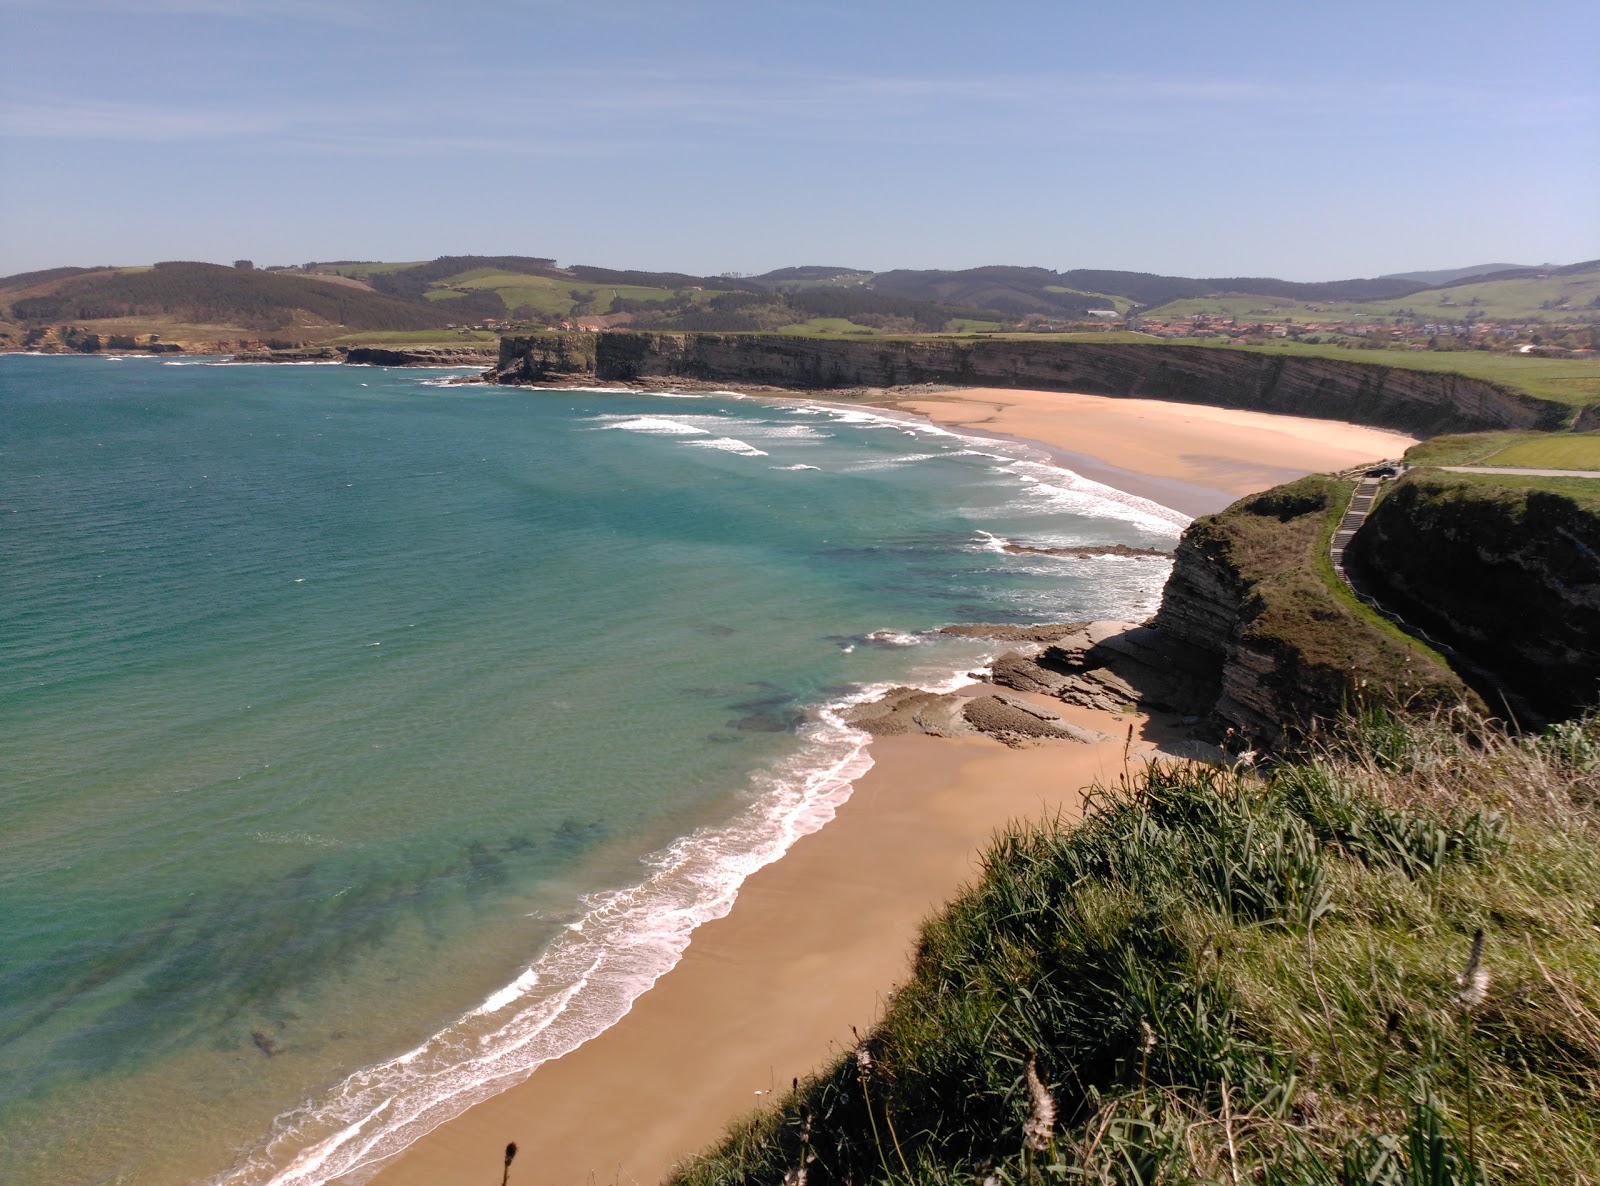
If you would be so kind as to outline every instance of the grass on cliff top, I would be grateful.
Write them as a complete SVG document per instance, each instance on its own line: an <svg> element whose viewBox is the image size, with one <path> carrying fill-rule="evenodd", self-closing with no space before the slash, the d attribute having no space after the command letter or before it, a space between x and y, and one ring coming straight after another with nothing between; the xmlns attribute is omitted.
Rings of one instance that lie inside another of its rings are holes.
<svg viewBox="0 0 1600 1186"><path fill-rule="evenodd" d="M974 340L1059 341L1148 346L1154 349L1189 347L1226 349L1257 353L1299 355L1394 368L1458 374L1495 383L1575 408L1600 403L1600 360L1547 359L1471 350L1447 352L1357 349L1289 342L1255 345L1241 345L1219 339L1160 340L1144 334L1109 330L1101 332L1058 334L1009 333L971 335ZM895 341L948 341L960 335L877 334L876 339ZM803 336L807 331L791 326L785 330Z"/></svg>
<svg viewBox="0 0 1600 1186"><path fill-rule="evenodd" d="M348 345L380 345L448 346L481 345L487 347L496 347L502 335L494 331L422 330L418 331L374 331L343 336L334 340L335 344Z"/></svg>
<svg viewBox="0 0 1600 1186"><path fill-rule="evenodd" d="M1491 465L1600 470L1600 432L1570 433L1496 432L1441 436L1422 442L1407 451L1405 460L1414 465Z"/></svg>
<svg viewBox="0 0 1600 1186"><path fill-rule="evenodd" d="M1199 519L1190 529L1190 539L1234 569L1245 588L1242 641L1252 649L1273 656L1287 685L1312 689L1312 703L1353 702L1364 685L1394 689L1402 701L1451 702L1472 696L1440 656L1361 603L1334 575L1327 545L1347 505L1355 483L1326 475L1313 475L1239 501L1216 515ZM1296 707L1292 694L1285 705L1286 716L1293 719Z"/></svg>
<svg viewBox="0 0 1600 1186"><path fill-rule="evenodd" d="M1530 491L1541 491L1559 494L1570 498L1591 513L1600 514L1600 473L1595 478L1579 477L1553 477L1452 472L1425 469L1411 471L1411 481L1426 481L1436 486L1451 485L1496 492L1502 497L1521 499Z"/></svg>
<svg viewBox="0 0 1600 1186"><path fill-rule="evenodd" d="M1310 560L1314 571L1334 598L1350 615L1367 629L1387 638L1389 642L1416 656L1425 665L1441 670L1450 670L1448 660L1425 642L1408 634L1393 622L1367 605L1340 579L1333 565L1331 550L1332 541L1356 487L1356 482L1348 482L1349 492L1331 501ZM1386 490L1380 487L1380 498Z"/></svg>
<svg viewBox="0 0 1600 1186"><path fill-rule="evenodd" d="M1076 1184L1231 1183L1385 1186L1600 1182L1600 721L1569 723L1538 739L1512 739L1459 715L1414 722L1374 712L1350 723L1340 739L1260 774L1190 765L1150 765L1093 791L1084 822L1018 825L993 842L978 882L924 927L910 980L891 997L883 1020L850 1051L783 1098L735 1123L722 1143L678 1172L680 1186L912 1183Z"/></svg>
<svg viewBox="0 0 1600 1186"><path fill-rule="evenodd" d="M1229 345L1223 348L1254 352L1311 356L1423 371L1454 373L1498 383L1538 397L1578 407L1600 402L1600 359L1548 359L1475 350L1451 351L1367 350L1284 342L1259 345Z"/></svg>

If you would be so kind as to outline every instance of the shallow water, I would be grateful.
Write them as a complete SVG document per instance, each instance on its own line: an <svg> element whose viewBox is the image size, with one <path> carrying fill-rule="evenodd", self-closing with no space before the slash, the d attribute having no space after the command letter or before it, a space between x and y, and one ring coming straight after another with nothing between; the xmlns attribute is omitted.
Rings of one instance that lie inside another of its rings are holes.
<svg viewBox="0 0 1600 1186"><path fill-rule="evenodd" d="M33 1182L324 1181L362 1165L603 1027L678 957L694 924L725 911L739 880L824 820L869 759L829 709L884 682L935 683L983 661L986 644L926 635L947 622L1136 617L1152 610L1168 568L1163 561L1004 555L998 542L1173 544L1183 516L1075 478L1018 449L807 402L436 386L440 372L0 357L0 1023L0 1180Z"/></svg>

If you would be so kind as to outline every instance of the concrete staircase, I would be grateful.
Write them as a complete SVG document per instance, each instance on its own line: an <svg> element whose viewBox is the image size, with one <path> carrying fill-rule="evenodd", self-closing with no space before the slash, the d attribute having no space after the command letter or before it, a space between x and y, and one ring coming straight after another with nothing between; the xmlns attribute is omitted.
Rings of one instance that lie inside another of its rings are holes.
<svg viewBox="0 0 1600 1186"><path fill-rule="evenodd" d="M1340 579L1354 591L1356 591L1345 570L1344 558L1346 547L1359 529L1376 500L1382 479L1363 476L1341 521L1331 541L1330 552L1333 566Z"/></svg>

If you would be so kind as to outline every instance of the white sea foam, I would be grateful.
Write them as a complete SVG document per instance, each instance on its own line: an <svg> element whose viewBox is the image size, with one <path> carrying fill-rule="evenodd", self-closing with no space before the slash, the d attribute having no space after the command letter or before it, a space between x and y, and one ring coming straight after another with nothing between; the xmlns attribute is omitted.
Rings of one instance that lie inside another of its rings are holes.
<svg viewBox="0 0 1600 1186"><path fill-rule="evenodd" d="M802 464L793 464L782 466L774 466L769 467L776 470L791 471L815 471L820 472L820 467L814 465Z"/></svg>
<svg viewBox="0 0 1600 1186"><path fill-rule="evenodd" d="M844 723L847 708L883 694L889 683L864 687L819 708L802 730L802 750L790 760L752 779L752 802L726 825L698 829L648 859L649 874L639 885L590 897L583 917L563 930L516 979L418 1047L350 1076L329 1093L279 1116L266 1140L214 1180L220 1186L320 1186L331 1181L364 1182L385 1161L437 1126L532 1074L542 1063L570 1051L617 1022L640 994L679 961L698 925L727 915L745 878L783 855L795 841L827 824L871 764L868 735ZM965 665L960 673L926 674L920 686L942 693L969 683Z"/></svg>
<svg viewBox="0 0 1600 1186"><path fill-rule="evenodd" d="M686 422L682 420L659 417L640 416L617 419L602 417L597 419L609 421L603 425L608 429L618 429L652 435L708 435L708 430Z"/></svg>
<svg viewBox="0 0 1600 1186"><path fill-rule="evenodd" d="M1150 500L1086 478L1069 469L1045 463L1024 460L1008 467L1008 471L1023 482L1027 509L1065 512L1096 518L1111 518L1154 532L1175 536L1191 521L1188 515Z"/></svg>
<svg viewBox="0 0 1600 1186"><path fill-rule="evenodd" d="M924 640L917 635L905 632L888 629L881 629L870 632L863 636L863 640L880 646L899 647L909 647L921 645Z"/></svg>
<svg viewBox="0 0 1600 1186"><path fill-rule="evenodd" d="M706 440L695 439L683 441L685 445L719 450L751 457L770 456L767 452L757 448L741 440L725 437Z"/></svg>

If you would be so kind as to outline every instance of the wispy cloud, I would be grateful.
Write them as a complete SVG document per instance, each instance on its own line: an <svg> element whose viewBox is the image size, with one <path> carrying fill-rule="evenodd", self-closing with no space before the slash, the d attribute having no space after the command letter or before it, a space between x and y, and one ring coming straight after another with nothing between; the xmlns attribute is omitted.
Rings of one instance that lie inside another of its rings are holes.
<svg viewBox="0 0 1600 1186"><path fill-rule="evenodd" d="M1600 112L1600 96L1573 88L1540 95L1478 87L1402 81L1359 88L1296 80L1116 75L915 77L769 71L740 66L669 69L618 64L606 67L542 67L496 75L496 102L485 105L471 67L441 67L429 73L427 87L369 76L359 83L359 98L323 94L227 96L227 102L145 103L23 96L0 99L0 135L16 138L168 142L238 140L312 149L402 155L500 152L527 155L603 156L706 143L972 145L1010 142L1081 143L1112 137L1171 137L1175 128L1226 127L1231 138L1264 141L1304 136L1346 137L1395 122L1450 121L1452 126L1499 129L1593 125ZM219 0L169 0L173 3L223 3Z"/></svg>

